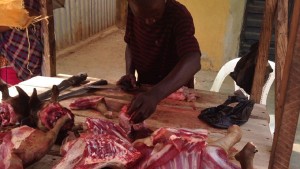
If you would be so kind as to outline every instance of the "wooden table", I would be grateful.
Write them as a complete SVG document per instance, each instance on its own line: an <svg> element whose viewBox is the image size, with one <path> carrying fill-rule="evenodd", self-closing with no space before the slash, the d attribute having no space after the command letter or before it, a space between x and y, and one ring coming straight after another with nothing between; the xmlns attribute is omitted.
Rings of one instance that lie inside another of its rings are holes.
<svg viewBox="0 0 300 169"><path fill-rule="evenodd" d="M165 100L157 107L157 111L146 122L149 127L153 129L156 129L160 127L172 127L197 128L204 128L209 130L209 141L217 139L224 136L226 134L226 130L212 128L197 118L201 110L222 104L226 100L228 96L220 93L198 90L191 90L191 92L196 93L197 99L195 103L180 101ZM272 137L268 124L269 116L264 105L255 104L253 111L248 122L241 126L243 133L242 140L234 146L239 151L248 142L252 141L257 146L258 152L255 156L254 162L255 168L260 169L258 168L264 169L268 167L272 142ZM65 77L56 77L54 78L38 76L18 84L24 91L31 95L33 88L37 88L38 94L51 88L53 84L59 84ZM118 90L100 90L92 94L96 95L105 96L106 100L108 103L109 107L114 107L115 109L119 109L121 105L128 104L133 96ZM28 168L31 169L49 169L58 162L61 158L58 154L59 147L54 146L51 152L41 160ZM85 110L83 111L72 111L76 115L75 119L75 123L81 123L85 121L86 117L105 118L97 112L92 110ZM60 102L63 106L68 107L69 103L75 99L69 99ZM17 95L16 89L12 86L9 90L12 96ZM79 88L79 87L68 89L60 93L63 94ZM97 79L89 78L89 80L95 80ZM237 163L234 159L233 162Z"/></svg>

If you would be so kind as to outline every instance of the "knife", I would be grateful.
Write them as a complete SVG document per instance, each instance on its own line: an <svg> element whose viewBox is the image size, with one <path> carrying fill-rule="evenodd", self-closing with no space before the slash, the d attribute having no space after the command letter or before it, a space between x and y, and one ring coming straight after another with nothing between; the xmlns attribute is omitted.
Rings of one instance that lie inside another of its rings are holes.
<svg viewBox="0 0 300 169"><path fill-rule="evenodd" d="M72 86L76 86L81 84L79 83L81 83L87 79L87 73L80 73L77 75L75 75L65 80L64 80L58 85L57 86L59 90L59 92L60 92ZM52 90L50 89L38 95L38 97L42 102L42 100L46 100L50 98L52 94Z"/></svg>
<svg viewBox="0 0 300 169"><path fill-rule="evenodd" d="M104 86L108 84L109 83L105 80L101 79L101 80L91 83L91 84L84 87L80 89L73 91L70 92L66 94L62 95L58 97L58 101L64 100L70 98L80 96L84 94L86 94L90 92L92 92L98 89L94 88L90 88L87 86Z"/></svg>

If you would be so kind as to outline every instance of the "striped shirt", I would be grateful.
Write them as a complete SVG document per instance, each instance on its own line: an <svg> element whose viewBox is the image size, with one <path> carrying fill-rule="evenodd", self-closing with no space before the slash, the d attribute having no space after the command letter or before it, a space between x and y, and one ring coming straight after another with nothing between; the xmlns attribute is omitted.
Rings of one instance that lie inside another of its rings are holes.
<svg viewBox="0 0 300 169"><path fill-rule="evenodd" d="M28 27L28 31L29 39L30 43L28 43L28 38L25 30L12 29L8 31L0 33L0 55L4 56L6 59L17 73L18 78L21 80L25 80L30 78L33 76L41 74L42 59L43 49L43 45L41 35L41 23L36 23ZM24 4L26 9L30 10L34 10L36 12L40 12L40 4L39 0L24 0ZM29 59L28 58L28 53L30 54ZM30 47L30 53L29 50L29 45Z"/></svg>
<svg viewBox="0 0 300 169"><path fill-rule="evenodd" d="M187 9L180 3L174 0L168 0L166 3L165 10L162 18L152 25L146 25L145 22L134 16L130 8L128 10L127 23L125 37L124 36L125 41L130 47L134 67L138 73L138 81L143 84L156 84L169 74L182 57L190 53L199 52L201 55L199 45L194 35L195 31L193 20L191 15Z"/></svg>

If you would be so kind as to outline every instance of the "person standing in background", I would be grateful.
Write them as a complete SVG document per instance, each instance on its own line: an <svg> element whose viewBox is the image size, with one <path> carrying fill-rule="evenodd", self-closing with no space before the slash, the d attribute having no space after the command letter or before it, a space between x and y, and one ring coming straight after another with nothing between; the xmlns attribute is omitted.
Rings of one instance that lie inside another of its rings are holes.
<svg viewBox="0 0 300 169"><path fill-rule="evenodd" d="M43 53L43 43L41 35L42 30L40 21L32 24L26 29L18 29L1 26L0 27L0 75L1 81L9 85L13 85L37 75L41 75L42 71ZM40 16L40 0L24 0L24 5L30 16Z"/></svg>

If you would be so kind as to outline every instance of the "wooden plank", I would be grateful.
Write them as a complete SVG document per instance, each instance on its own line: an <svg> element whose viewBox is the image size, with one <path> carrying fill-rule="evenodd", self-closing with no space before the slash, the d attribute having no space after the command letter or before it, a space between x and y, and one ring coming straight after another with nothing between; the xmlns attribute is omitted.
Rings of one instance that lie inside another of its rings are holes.
<svg viewBox="0 0 300 169"><path fill-rule="evenodd" d="M150 118L146 120L146 124L152 129L154 130L160 127L174 127L197 128L203 128L208 129L210 133L208 141L212 141L224 136L226 134L226 130L213 128L197 118L201 110L221 104L227 99L227 95L213 92L198 90L190 90L198 97L195 104L183 101L172 101L167 99L163 101L158 105L157 110ZM262 169L267 168L271 147L272 137L268 125L268 114L264 105L256 104L253 110L249 120L247 123L241 126L243 133L242 140L234 146L237 150L241 150L246 143L252 141L257 147L259 151L256 155L254 161L255 168ZM115 111L119 111L123 105L128 104L133 96L133 95L116 90L103 90L94 93L94 95L105 96L105 98L109 108L113 107ZM58 149L56 149L40 161L32 165L30 169L41 168L50 168L57 163L57 160L61 157L52 154L58 154ZM74 111L75 117L75 123L78 124L85 122L87 117L106 119L105 117L98 112L93 110ZM25 89L30 92L33 88L30 83L40 92L47 90L46 86L52 86L53 83L57 83L57 79L48 77L49 85L43 85L40 88L36 86L36 80L42 79L38 77L36 79L19 85L20 87ZM70 99L59 102L64 106L67 107L75 98ZM112 121L118 124L118 119L114 119ZM54 79L51 83L49 79ZM70 89L65 92L67 92L74 89ZM232 162L237 163L237 160Z"/></svg>
<svg viewBox="0 0 300 169"><path fill-rule="evenodd" d="M278 92L280 85L281 78L283 75L283 68L285 60L286 52L287 52L288 36L288 0L278 0L277 10L277 14L275 30L275 34L276 41L275 39L276 47L276 56L275 60L276 64L276 76L277 82L276 91Z"/></svg>
<svg viewBox="0 0 300 169"><path fill-rule="evenodd" d="M280 91L280 86L283 75L283 68L287 51L288 31L288 5L289 1L287 0L278 0L277 13L275 32L275 39L276 37L275 43L276 47L275 70L275 97L275 103L279 103ZM275 111L275 121L281 121L281 115L277 113L279 111ZM279 104L275 104L275 110L276 110L280 109L278 108ZM277 125L275 122L275 126Z"/></svg>
<svg viewBox="0 0 300 169"><path fill-rule="evenodd" d="M296 0L294 6L290 33L286 59L283 72L283 75L280 88L280 96L278 104L278 109L276 109L277 113L275 113L281 116L277 119L276 120L275 133L273 143L270 163L269 168L272 169L285 169L289 168L290 159L292 151L298 120L300 108L300 79L299 75L300 71L300 21L299 23L300 15L300 0ZM281 121L277 120L282 119Z"/></svg>
<svg viewBox="0 0 300 169"><path fill-rule="evenodd" d="M43 67L42 65L43 70L43 72L42 70L44 76L56 76L56 48L55 43L54 24L53 5L51 0L42 0L40 1L41 5L41 13L43 17L49 17L46 19L42 20L42 35L44 42L44 54Z"/></svg>
<svg viewBox="0 0 300 169"><path fill-rule="evenodd" d="M268 58L270 43L272 32L273 21L275 14L277 4L277 0L266 0L265 4L264 19L264 20L260 37L259 44L259 49L256 67L255 69L255 73L252 88L251 95L251 99L253 99L256 103L260 103L260 101L262 93L262 89L264 85L264 81L266 69Z"/></svg>
<svg viewBox="0 0 300 169"><path fill-rule="evenodd" d="M116 12L117 10L117 24L119 28L124 28L126 26L127 8L128 4L127 1L121 0L117 0L116 3L117 3L116 8L117 6Z"/></svg>

